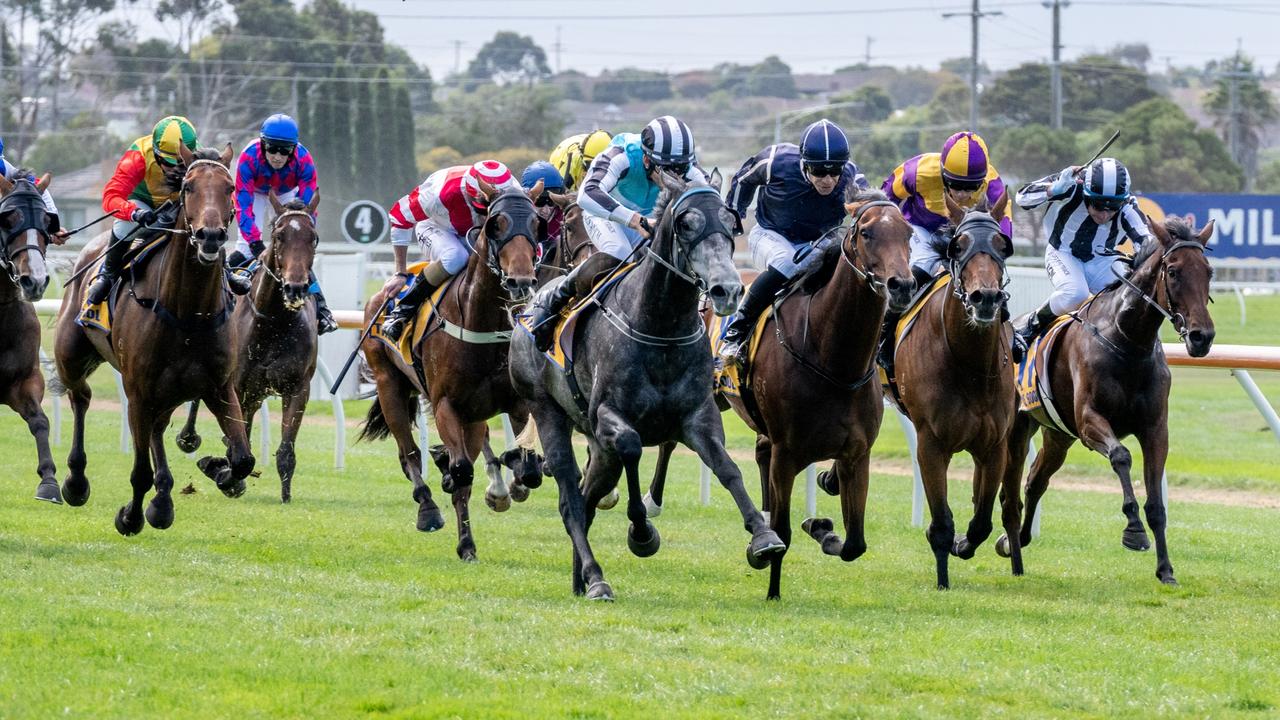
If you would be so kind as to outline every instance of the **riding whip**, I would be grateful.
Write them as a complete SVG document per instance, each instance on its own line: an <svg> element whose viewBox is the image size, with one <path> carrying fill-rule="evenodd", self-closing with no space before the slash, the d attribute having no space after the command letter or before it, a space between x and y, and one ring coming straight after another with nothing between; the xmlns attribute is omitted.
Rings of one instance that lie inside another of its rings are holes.
<svg viewBox="0 0 1280 720"><path fill-rule="evenodd" d="M390 292L384 302L374 314L364 329L355 347L336 377L330 391L330 395L335 395L345 376L355 359L364 341L369 335L373 326L389 304L393 299L395 294Z"/></svg>
<svg viewBox="0 0 1280 720"><path fill-rule="evenodd" d="M74 235L114 215L112 212L108 212L100 217L73 230L67 231L67 236Z"/></svg>
<svg viewBox="0 0 1280 720"><path fill-rule="evenodd" d="M140 230L147 229L158 229L139 225L135 229L131 231L122 238L117 239L113 237L101 253L95 257L74 273L64 282L64 286L69 285L104 256L109 252L110 248L115 246L118 243L128 243Z"/></svg>
<svg viewBox="0 0 1280 720"><path fill-rule="evenodd" d="M1116 130L1110 138L1099 149L1092 158L1080 167L1086 167L1090 165L1102 155L1114 142L1120 136L1120 131Z"/></svg>

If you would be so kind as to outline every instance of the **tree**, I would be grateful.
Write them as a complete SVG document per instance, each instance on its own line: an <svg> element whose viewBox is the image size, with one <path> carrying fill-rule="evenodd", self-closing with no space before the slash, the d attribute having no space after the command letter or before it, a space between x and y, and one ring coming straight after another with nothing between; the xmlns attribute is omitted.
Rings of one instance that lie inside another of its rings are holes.
<svg viewBox="0 0 1280 720"><path fill-rule="evenodd" d="M791 68L777 56L773 55L766 58L748 71L745 84L746 94L750 96L765 96L787 98L794 98L797 94L794 78L791 73Z"/></svg>
<svg viewBox="0 0 1280 720"><path fill-rule="evenodd" d="M1145 73L1152 56L1149 46L1144 42L1119 44L1106 53L1108 57L1124 63Z"/></svg>
<svg viewBox="0 0 1280 720"><path fill-rule="evenodd" d="M544 50L529 37L510 31L499 31L492 40L485 44L470 63L466 72L467 76L476 80L490 81L500 84L515 82L529 83L546 78L551 74Z"/></svg>
<svg viewBox="0 0 1280 720"><path fill-rule="evenodd" d="M1003 133L998 145L990 147L993 157L998 159L997 166L1003 175L1027 181L1042 177L1072 164L1081 162L1076 135L1068 129L1056 130L1044 125L1035 124L1010 129Z"/></svg>
<svg viewBox="0 0 1280 720"><path fill-rule="evenodd" d="M486 85L471 93L459 93L452 95L439 112L427 119L424 128L429 147L449 146L466 156L482 152L512 147L551 147L559 140L559 136L569 119L560 107L560 93L556 88L545 85L529 87L514 86L502 87Z"/></svg>
<svg viewBox="0 0 1280 720"><path fill-rule="evenodd" d="M38 172L50 172L57 175L80 169L89 163L118 156L127 141L112 134L106 126L105 117L92 113L82 113L69 120L63 129L45 134L32 146L23 159L24 164Z"/></svg>
<svg viewBox="0 0 1280 720"><path fill-rule="evenodd" d="M858 103L857 105L843 110L841 114L860 124L870 125L887 119L893 113L893 103L891 98L884 88L878 85L865 85L850 93L832 97L833 103L847 102Z"/></svg>
<svg viewBox="0 0 1280 720"><path fill-rule="evenodd" d="M1232 133L1236 132L1234 147L1228 146L1233 158L1244 169L1247 189L1251 188L1258 171L1258 153L1262 145L1264 128L1280 117L1275 100L1271 92L1263 86L1255 74L1253 60L1239 53L1220 66L1224 70L1217 78L1212 89L1205 98L1205 108L1215 117L1215 123L1228 143L1232 143ZM1233 114L1232 89L1235 83L1235 111Z"/></svg>
<svg viewBox="0 0 1280 720"><path fill-rule="evenodd" d="M1122 160L1128 167L1134 180L1134 186L1138 191L1239 193L1243 185L1243 171L1230 157L1224 144L1213 132L1201 129L1174 103L1164 98L1152 98L1133 107L1118 118L1118 125L1123 133L1108 154ZM1081 144L1089 148L1096 140L1091 139Z"/></svg>
<svg viewBox="0 0 1280 720"><path fill-rule="evenodd" d="M629 100L654 101L670 98L672 94L670 79L663 73L632 68L623 68L615 72L604 71L594 84L592 91L592 98L594 102L621 104Z"/></svg>
<svg viewBox="0 0 1280 720"><path fill-rule="evenodd" d="M223 8L223 0L160 0L155 7L156 18L162 21L175 21L180 29L177 45L182 51L189 53L201 30L216 21Z"/></svg>

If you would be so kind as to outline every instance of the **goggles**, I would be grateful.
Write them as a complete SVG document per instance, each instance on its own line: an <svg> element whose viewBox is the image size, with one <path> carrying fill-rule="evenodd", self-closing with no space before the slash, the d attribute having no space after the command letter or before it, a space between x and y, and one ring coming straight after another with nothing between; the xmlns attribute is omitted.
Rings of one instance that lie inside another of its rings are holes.
<svg viewBox="0 0 1280 720"><path fill-rule="evenodd" d="M284 142L267 140L263 139L262 143L264 152L268 154L281 155L287 157L293 153L295 148L295 144Z"/></svg>
<svg viewBox="0 0 1280 720"><path fill-rule="evenodd" d="M947 189L965 192L975 192L982 186L982 180L967 180L944 178L944 185Z"/></svg>
<svg viewBox="0 0 1280 720"><path fill-rule="evenodd" d="M1087 207L1097 210L1109 212L1114 212L1118 211L1124 206L1128 199L1115 197L1086 197L1084 201Z"/></svg>
<svg viewBox="0 0 1280 720"><path fill-rule="evenodd" d="M844 167L844 163L830 162L822 163L806 163L805 170L811 177L838 177L842 174Z"/></svg>

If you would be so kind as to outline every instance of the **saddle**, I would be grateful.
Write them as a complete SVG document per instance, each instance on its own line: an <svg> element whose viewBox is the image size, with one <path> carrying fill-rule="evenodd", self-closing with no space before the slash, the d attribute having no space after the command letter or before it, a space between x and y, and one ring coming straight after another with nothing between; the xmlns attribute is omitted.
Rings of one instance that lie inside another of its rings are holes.
<svg viewBox="0 0 1280 720"><path fill-rule="evenodd" d="M76 320L81 327L100 330L109 335L111 331L112 319L120 287L127 280L131 282L136 275L168 240L172 235L162 233L138 244L133 244L126 253L122 269L105 300L95 305L90 305L84 300ZM83 276L89 278L95 277L101 265L105 260L105 252L103 257L95 261L83 271Z"/></svg>
<svg viewBox="0 0 1280 720"><path fill-rule="evenodd" d="M452 277L440 286L431 296L427 302L422 303L417 312L404 329L398 342L391 340L381 332L381 322L386 315L421 279L420 272L429 264L424 261L409 265L406 270L411 276L393 300L375 317L370 331L370 335L398 353L407 365L417 368L417 364L413 356L412 348L417 345L431 328L437 317L437 307L444 294L453 283L457 276ZM434 323L436 327L440 327L442 320Z"/></svg>
<svg viewBox="0 0 1280 720"><path fill-rule="evenodd" d="M908 308L901 316L894 329L894 349L895 355L900 344L914 326L928 300L948 286L951 281L951 273L944 272L931 283L917 291ZM895 377L889 375L883 367L878 366L878 373L886 396L903 415L908 415L902 402L900 389Z"/></svg>
<svg viewBox="0 0 1280 720"><path fill-rule="evenodd" d="M1076 320L1078 313L1087 308L1096 296L1091 296L1076 311L1056 318L1049 326L1034 337L1021 363L1016 364L1014 368L1015 383L1019 397L1019 409L1028 413L1040 423L1058 430L1072 437L1077 437L1069 428L1058 409L1052 392L1050 376L1046 371L1051 368L1057 343L1069 325Z"/></svg>

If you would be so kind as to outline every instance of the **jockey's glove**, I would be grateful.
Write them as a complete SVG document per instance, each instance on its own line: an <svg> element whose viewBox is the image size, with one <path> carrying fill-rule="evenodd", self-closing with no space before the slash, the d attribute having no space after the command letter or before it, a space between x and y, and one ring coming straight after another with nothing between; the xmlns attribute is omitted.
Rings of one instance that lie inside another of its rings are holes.
<svg viewBox="0 0 1280 720"><path fill-rule="evenodd" d="M265 243L259 239L248 243L254 259L258 259L265 250Z"/></svg>
<svg viewBox="0 0 1280 720"><path fill-rule="evenodd" d="M137 208L131 215L132 221L144 226L148 226L153 225L157 217L155 211L144 208Z"/></svg>
<svg viewBox="0 0 1280 720"><path fill-rule="evenodd" d="M1075 167L1067 167L1061 171L1051 188L1051 193L1054 197L1065 195L1070 192L1076 183L1075 172Z"/></svg>

